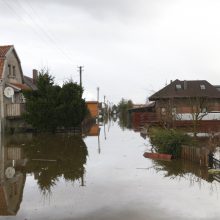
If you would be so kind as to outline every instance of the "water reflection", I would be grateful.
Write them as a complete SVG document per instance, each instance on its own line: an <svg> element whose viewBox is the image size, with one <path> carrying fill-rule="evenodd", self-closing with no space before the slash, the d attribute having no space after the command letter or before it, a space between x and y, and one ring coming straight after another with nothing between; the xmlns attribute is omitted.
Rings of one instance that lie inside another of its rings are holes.
<svg viewBox="0 0 220 220"><path fill-rule="evenodd" d="M37 181L40 188L43 193L51 192L51 187L55 186L59 177L63 177L65 180L75 182L73 181L81 179L81 185L84 186L84 178L85 170L86 158L88 154L87 148L84 142L80 136L74 136L63 134L49 135L45 135L37 135L33 137L31 145L24 146L24 151L28 161L25 168L28 173L34 173L34 176Z"/></svg>
<svg viewBox="0 0 220 220"><path fill-rule="evenodd" d="M22 134L6 137L1 137L0 154L0 216L9 215L16 215L19 209L22 200L23 192L27 174L34 174L34 177L37 181L40 190L44 195L52 192L52 187L55 186L60 177L64 178L67 181L73 182L80 179L81 187L85 185L84 181L85 167L88 153L86 145L81 136L62 134L50 135L52 134L40 134L36 135L28 134Z"/></svg>
<svg viewBox="0 0 220 220"><path fill-rule="evenodd" d="M7 143L4 138L0 136L1 140L0 141L1 145L0 146L1 151L0 160L0 216L16 215L19 209L21 201L22 201L23 191L26 179L26 174L24 170L24 167L26 163L26 160L24 159L23 150L19 147L16 146L18 145L10 145L10 147L6 147Z"/></svg>
<svg viewBox="0 0 220 220"><path fill-rule="evenodd" d="M197 181L201 179L208 181L206 182L211 182L214 180L212 176L208 174L208 169L209 168L200 166L195 163L188 161L182 160L178 159L180 160L165 161L159 160L154 160L152 169L153 168L158 172L162 172L164 173L164 177L168 177L172 179L179 178L189 179L191 181L199 182Z"/></svg>

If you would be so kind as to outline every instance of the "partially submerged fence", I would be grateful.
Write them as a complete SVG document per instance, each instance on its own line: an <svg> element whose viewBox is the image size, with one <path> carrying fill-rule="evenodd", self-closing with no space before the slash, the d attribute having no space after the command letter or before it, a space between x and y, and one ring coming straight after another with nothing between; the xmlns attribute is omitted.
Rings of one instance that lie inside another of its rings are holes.
<svg viewBox="0 0 220 220"><path fill-rule="evenodd" d="M209 161L208 157L209 151L207 148L203 147L199 148L200 147L184 146L186 145L182 146L181 157L183 159L195 162L201 165L202 166L207 166L209 165Z"/></svg>

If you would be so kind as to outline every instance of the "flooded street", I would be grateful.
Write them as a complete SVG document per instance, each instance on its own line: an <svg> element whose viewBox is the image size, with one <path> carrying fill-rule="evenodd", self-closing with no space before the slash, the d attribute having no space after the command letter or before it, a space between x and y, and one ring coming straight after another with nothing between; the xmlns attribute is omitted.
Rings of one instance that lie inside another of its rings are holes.
<svg viewBox="0 0 220 220"><path fill-rule="evenodd" d="M129 220L192 219L219 219L220 213L220 184L215 177L208 175L207 168L202 168L190 162L178 161L167 162L163 161L155 161L143 157L143 153L150 148L148 139L143 139L138 132L120 128L116 122L110 125L100 126L100 136L95 132L83 138L60 134L54 135L37 135L25 134L3 139L1 151L1 194L0 219L17 220L62 220ZM7 176L5 171L7 167L14 167L16 172L13 177Z"/></svg>

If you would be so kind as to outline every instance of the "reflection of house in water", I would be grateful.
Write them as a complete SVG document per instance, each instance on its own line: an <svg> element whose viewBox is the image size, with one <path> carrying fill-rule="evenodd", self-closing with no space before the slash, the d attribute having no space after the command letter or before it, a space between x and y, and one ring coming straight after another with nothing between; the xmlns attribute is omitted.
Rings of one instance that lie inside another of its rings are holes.
<svg viewBox="0 0 220 220"><path fill-rule="evenodd" d="M100 130L100 128L98 124L93 124L90 129L86 135L89 136L99 136Z"/></svg>
<svg viewBox="0 0 220 220"><path fill-rule="evenodd" d="M15 215L19 209L23 194L24 184L25 186L26 175L23 170L23 169L25 165L26 161L24 158L23 149L17 145L13 144L9 142L7 142L6 138L4 142L2 138L1 145L0 178L0 216Z"/></svg>
<svg viewBox="0 0 220 220"><path fill-rule="evenodd" d="M100 138L100 129L99 124L92 124L90 127L88 133L87 131L85 135L87 136L91 136L98 137L98 141L97 139L98 142L97 145L98 143L98 151L99 155L101 153Z"/></svg>

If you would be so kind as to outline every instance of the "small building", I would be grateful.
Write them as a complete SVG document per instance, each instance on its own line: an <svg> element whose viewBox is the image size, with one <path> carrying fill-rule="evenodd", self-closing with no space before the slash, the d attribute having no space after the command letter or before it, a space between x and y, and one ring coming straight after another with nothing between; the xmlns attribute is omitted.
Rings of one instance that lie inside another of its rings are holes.
<svg viewBox="0 0 220 220"><path fill-rule="evenodd" d="M90 116L93 118L98 118L99 110L99 103L96 101L86 101L86 104L88 109L90 113Z"/></svg>
<svg viewBox="0 0 220 220"><path fill-rule="evenodd" d="M130 127L136 131L139 131L145 124L149 124L158 123L158 120L157 115L155 111L155 102L152 102L147 104L141 105L134 105L133 108L128 110L129 120L131 124L130 123Z"/></svg>

